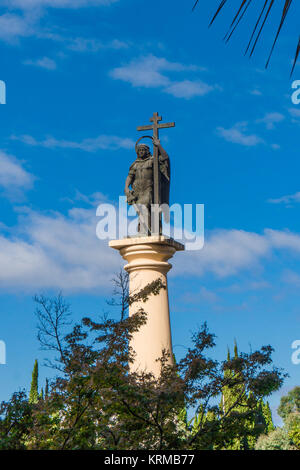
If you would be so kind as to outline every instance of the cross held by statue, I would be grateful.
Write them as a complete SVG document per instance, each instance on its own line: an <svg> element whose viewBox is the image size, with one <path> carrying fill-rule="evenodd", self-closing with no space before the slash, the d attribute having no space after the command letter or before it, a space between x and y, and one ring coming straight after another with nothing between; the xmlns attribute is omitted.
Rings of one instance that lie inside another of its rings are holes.
<svg viewBox="0 0 300 470"><path fill-rule="evenodd" d="M137 127L137 131L144 131L153 130L153 137L159 140L159 130L169 128L175 127L175 122L167 123L160 123L162 120L162 118L156 111L150 119L153 124L142 126ZM159 205L161 201L159 196L160 192L159 183L160 179L159 178L159 160L158 149L156 145L154 145L153 153L154 161L153 169L154 189L154 204Z"/></svg>

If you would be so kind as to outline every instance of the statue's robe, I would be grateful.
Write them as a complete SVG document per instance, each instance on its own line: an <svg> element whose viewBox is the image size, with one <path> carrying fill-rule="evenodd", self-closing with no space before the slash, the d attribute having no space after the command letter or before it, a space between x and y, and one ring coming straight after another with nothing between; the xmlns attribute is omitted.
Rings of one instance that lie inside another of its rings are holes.
<svg viewBox="0 0 300 470"><path fill-rule="evenodd" d="M154 200L154 156L143 159L137 158L130 167L129 174L132 178L132 187L136 200L136 204L143 204L150 207ZM160 204L165 204L169 205L170 179L170 162L168 154L164 153L163 155L159 154L159 172ZM140 175L141 171L146 172L150 172L143 179Z"/></svg>
<svg viewBox="0 0 300 470"><path fill-rule="evenodd" d="M171 175L170 161L169 157L167 153L163 155L159 155L159 167L160 171L159 172L160 182L159 186L160 190L160 205L167 205L163 209L163 213L165 222L170 223L169 201L170 187L170 173Z"/></svg>
<svg viewBox="0 0 300 470"><path fill-rule="evenodd" d="M160 188L160 204L165 204L169 205L170 182L170 172L171 174L170 165L170 161L169 157L167 153L164 154L166 155L159 155L159 166L160 172L159 170L160 182L159 186Z"/></svg>

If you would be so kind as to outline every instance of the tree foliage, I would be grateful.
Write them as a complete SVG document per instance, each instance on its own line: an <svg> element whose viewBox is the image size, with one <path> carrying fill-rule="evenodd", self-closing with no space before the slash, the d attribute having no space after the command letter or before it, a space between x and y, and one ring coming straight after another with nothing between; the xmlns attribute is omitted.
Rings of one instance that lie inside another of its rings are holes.
<svg viewBox="0 0 300 470"><path fill-rule="evenodd" d="M286 420L285 425L287 429L289 438L290 438L293 444L297 449L298 450L300 450L300 413L296 412L298 413L291 413Z"/></svg>
<svg viewBox="0 0 300 470"><path fill-rule="evenodd" d="M261 437L257 442L256 449L261 450L300 450L300 387L297 386L290 390L287 395L282 397L277 412L283 418L284 424L283 428L278 428Z"/></svg>
<svg viewBox="0 0 300 470"><path fill-rule="evenodd" d="M285 428L277 428L268 435L264 435L260 436L256 444L255 449L258 450L296 450L292 443Z"/></svg>
<svg viewBox="0 0 300 470"><path fill-rule="evenodd" d="M244 407L245 393L257 401L281 387L284 377L283 372L272 365L272 348L267 346L248 354L239 353L239 357L220 362L210 358L209 353L215 346L215 336L209 332L206 324L198 331L193 334L191 346L184 357L175 365L170 365L168 354L164 351L160 359L161 375L157 379L151 373L138 372L132 373L130 367L134 360L134 352L129 344L132 336L147 320L147 314L142 307L129 318L125 306L137 301L140 306L151 295L157 295L162 286L159 281L150 285L132 297L124 291L120 320L115 320L106 316L99 319L86 318L71 327L69 332L62 333L70 319L70 307L60 295L54 299L36 297L39 326L39 338L44 349L56 357L47 359L47 364L52 366L58 374L47 389L47 393L35 403L28 403L23 395L16 403L16 397L8 404L3 405L0 423L0 435L6 443L12 439L12 447L32 449L129 449L175 449L204 449L225 447L229 436L240 432L247 436L249 432L243 423L244 418L250 418L257 410L249 403ZM230 407L224 412L216 405L224 388L243 391L236 393ZM197 416L197 428L187 421L187 413L195 409ZM19 410L19 420L14 419L12 411L16 405ZM234 371L233 375L226 374L227 370Z"/></svg>
<svg viewBox="0 0 300 470"><path fill-rule="evenodd" d="M279 404L278 412L279 416L284 420L286 420L291 413L300 413L300 387L298 386L292 389L286 396L281 397L280 406Z"/></svg>
<svg viewBox="0 0 300 470"><path fill-rule="evenodd" d="M29 401L24 390L13 394L12 398L7 402L2 402L0 406L0 450L19 450L26 449L26 445L27 439L33 428L33 418L32 414L33 410L33 405Z"/></svg>
<svg viewBox="0 0 300 470"><path fill-rule="evenodd" d="M32 374L32 379L29 397L29 403L37 403L39 398L38 385L38 362L39 361L35 360L34 366Z"/></svg>
<svg viewBox="0 0 300 470"><path fill-rule="evenodd" d="M242 450L247 450L254 449L256 441L260 435L274 429L271 412L268 403L264 403L263 398L259 399L253 395L252 391L247 391L242 377L239 370L226 368L224 372L224 386L221 393L221 400L219 406L219 414L212 410L207 412L204 419L211 424L221 415L227 415L232 425L221 440L212 442L211 449ZM199 426L199 415L194 418L193 431L196 432ZM235 342L233 359L236 360L239 358L237 343ZM227 359L228 364L231 360L230 352L228 348Z"/></svg>

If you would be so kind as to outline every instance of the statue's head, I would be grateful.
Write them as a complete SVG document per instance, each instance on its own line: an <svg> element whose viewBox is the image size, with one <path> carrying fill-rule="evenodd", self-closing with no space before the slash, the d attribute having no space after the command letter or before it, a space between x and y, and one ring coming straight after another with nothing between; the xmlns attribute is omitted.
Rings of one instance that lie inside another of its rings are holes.
<svg viewBox="0 0 300 470"><path fill-rule="evenodd" d="M143 159L147 158L147 157L151 156L150 149L147 145L143 144L139 144L136 149L138 158Z"/></svg>

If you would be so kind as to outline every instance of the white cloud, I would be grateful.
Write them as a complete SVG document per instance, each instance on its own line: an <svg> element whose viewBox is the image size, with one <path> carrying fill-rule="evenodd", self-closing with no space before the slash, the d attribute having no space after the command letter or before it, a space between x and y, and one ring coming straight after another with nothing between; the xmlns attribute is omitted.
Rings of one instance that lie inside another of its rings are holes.
<svg viewBox="0 0 300 470"><path fill-rule="evenodd" d="M215 230L208 236L205 242L204 247L201 251L186 252L178 255L174 265L178 273L200 277L207 273L212 273L219 277L223 277L234 276L243 271L248 271L254 269L262 269L262 261L270 258L277 251L289 251L298 256L300 253L300 234L287 231L278 231L270 229L266 229L262 234L240 230Z"/></svg>
<svg viewBox="0 0 300 470"><path fill-rule="evenodd" d="M57 66L55 61L47 57L44 57L39 59L33 60L27 60L22 63L25 65L31 65L47 69L48 70L55 70Z"/></svg>
<svg viewBox="0 0 300 470"><path fill-rule="evenodd" d="M222 127L218 127L217 130L218 134L227 141L245 146L256 146L260 144L264 143L264 140L256 134L247 134L247 128L248 122L242 122L234 125L233 127L226 129Z"/></svg>
<svg viewBox="0 0 300 470"><path fill-rule="evenodd" d="M0 40L13 44L18 44L19 39L26 37L34 37L38 39L47 39L62 44L65 48L75 52L97 52L100 50L117 50L129 48L129 44L118 39L114 39L108 42L104 42L94 38L77 37L73 37L46 30L40 27L39 22L43 16L43 12L40 10L28 10L24 14L6 13L0 16ZM35 61L27 61L28 64L33 65L40 65Z"/></svg>
<svg viewBox="0 0 300 470"><path fill-rule="evenodd" d="M281 231L269 229L265 229L265 233L271 244L273 248L280 249L287 249L292 251L296 253L300 253L300 235L296 233L293 233L289 231Z"/></svg>
<svg viewBox="0 0 300 470"><path fill-rule="evenodd" d="M0 5L5 6L12 8L17 8L25 10L32 9L49 7L54 8L67 8L74 9L83 7L100 6L108 6L119 1L120 0L0 0Z"/></svg>
<svg viewBox="0 0 300 470"><path fill-rule="evenodd" d="M212 232L205 242L204 247L200 252L187 252L181 255L177 263L180 263L179 272L192 275L201 276L207 272L211 272L220 277L235 275L242 270L248 270L259 265L260 260L270 255L271 251L270 243L264 235L238 230L217 230Z"/></svg>
<svg viewBox="0 0 300 470"><path fill-rule="evenodd" d="M254 96L261 96L262 94L262 92L260 90L256 89L252 90L251 89L250 94L252 94Z"/></svg>
<svg viewBox="0 0 300 470"><path fill-rule="evenodd" d="M73 51L80 52L98 52L99 50L108 49L117 50L129 48L128 44L122 41L115 39L109 42L105 43L97 39L89 38L77 37L75 38L61 37L61 41L65 42L67 48ZM57 37L53 36L52 39L57 40ZM48 38L51 39L51 37Z"/></svg>
<svg viewBox="0 0 300 470"><path fill-rule="evenodd" d="M40 141L29 135L23 135L21 136L11 136L11 140L17 140L23 143L28 145L41 147L53 149L60 148L65 148L76 149L88 152L94 152L100 149L103 150L117 150L122 148L127 149L134 148L135 142L128 138L122 138L117 136L101 135L95 138L86 138L80 142L56 139L52 137L48 137L44 140Z"/></svg>
<svg viewBox="0 0 300 470"><path fill-rule="evenodd" d="M116 251L109 248L107 240L100 241L96 236L96 227L99 220L95 215L95 207L86 209L75 207L65 215L55 212L45 215L25 208L19 215L19 224L10 230L0 225L0 285L2 289L35 291L48 288L70 290L74 292L91 291L99 292L110 287L109 280L120 268L123 262L120 256ZM172 263L174 267L170 275L183 275L197 277L210 273L223 278L237 275L242 272L262 268L262 262L270 258L275 251L288 250L300 255L300 234L266 229L262 235L241 230L216 230L209 234L203 250L196 252L178 253ZM108 201L99 193L88 197L80 194L75 198L93 206L97 203ZM217 294L203 287L196 297L211 303L218 302ZM256 282L252 289L265 288L266 284L259 286Z"/></svg>
<svg viewBox="0 0 300 470"><path fill-rule="evenodd" d="M68 198L64 198L64 200L66 200L72 204L73 205L74 205L76 200L76 202L80 201L88 205L89 206L97 207L101 201L101 203L111 203L107 196L100 192L96 192L89 195L82 194L82 193L77 190L76 189L74 199Z"/></svg>
<svg viewBox="0 0 300 470"><path fill-rule="evenodd" d="M163 91L176 97L189 99L195 96L202 96L212 91L215 87L209 85L199 80L184 80L180 81L171 79L168 73L173 72L184 72L201 70L193 65L186 65L175 62L171 62L164 58L160 58L150 54L133 60L129 63L120 67L113 69L110 73L111 77L129 83L134 87L155 88L162 88Z"/></svg>
<svg viewBox="0 0 300 470"><path fill-rule="evenodd" d="M180 300L186 304L199 304L199 302L205 302L214 304L215 303L219 301L219 298L217 294L203 286L202 286L198 292L186 292L182 297Z"/></svg>
<svg viewBox="0 0 300 470"><path fill-rule="evenodd" d="M290 108L289 111L290 115L295 118L298 119L296 118L300 118L300 109L294 108Z"/></svg>
<svg viewBox="0 0 300 470"><path fill-rule="evenodd" d="M300 201L300 192L296 192L295 194L290 195L286 195L276 199L269 199L267 202L274 204L286 204L299 203Z"/></svg>
<svg viewBox="0 0 300 470"><path fill-rule="evenodd" d="M0 15L0 39L10 43L16 42L19 38L24 37L30 36L34 34L35 16L33 17L30 15L23 16L9 13L4 13L6 14Z"/></svg>
<svg viewBox="0 0 300 470"><path fill-rule="evenodd" d="M274 150L279 150L281 148L279 144L271 144L271 148Z"/></svg>
<svg viewBox="0 0 300 470"><path fill-rule="evenodd" d="M269 130L271 130L275 128L275 124L282 122L285 118L285 116L279 113L275 112L271 113L267 113L262 119L259 119L255 122L265 124L266 128Z"/></svg>
<svg viewBox="0 0 300 470"><path fill-rule="evenodd" d="M165 59L156 57L151 55L131 61L128 65L116 68L111 71L111 76L115 79L119 79L129 83L135 87L156 87L167 86L170 82L169 78L161 73L162 71L177 70L183 67L179 64L169 62Z"/></svg>
<svg viewBox="0 0 300 470"><path fill-rule="evenodd" d="M100 6L108 6L120 0L0 0L0 6L8 7L10 11L0 15L0 39L10 43L17 43L20 38L34 36L38 38L46 38L58 41L65 40L62 35L45 31L39 24L40 20L46 13L46 8L64 8L75 9L83 7ZM82 43L81 47L83 47L84 38L66 38L66 41L76 49L76 42L78 48L80 48L80 39ZM86 48L95 48L99 47L99 41L91 39L87 39ZM117 49L122 47L121 41L113 40L108 47Z"/></svg>
<svg viewBox="0 0 300 470"><path fill-rule="evenodd" d="M283 273L282 277L282 281L288 284L295 286L299 288L300 286L300 275L291 270L285 270Z"/></svg>
<svg viewBox="0 0 300 470"><path fill-rule="evenodd" d="M201 81L195 81L185 80L181 82L176 82L164 89L164 91L178 98L184 98L189 99L195 96L202 96L207 94L215 88Z"/></svg>
<svg viewBox="0 0 300 470"><path fill-rule="evenodd" d="M75 37L64 35L54 32L42 30L36 32L37 37L43 39L47 39L55 42L62 43L68 49L77 52L97 52L100 50L108 49L115 50L126 49L129 47L129 43L115 39L105 42L95 38L88 38L79 36Z"/></svg>
<svg viewBox="0 0 300 470"><path fill-rule="evenodd" d="M233 293L237 293L247 291L258 291L262 290L269 289L273 286L270 283L264 280L257 280L253 281L249 280L245 282L237 282L232 284L227 287L224 287L219 290L221 291Z"/></svg>
<svg viewBox="0 0 300 470"><path fill-rule="evenodd" d="M25 213L20 215L19 224L13 231L13 235L0 235L0 284L3 288L36 290L42 288L51 288L78 291L97 289L108 286L108 281L113 274L117 272L122 262L119 254L108 247L108 242L98 240L96 236L96 225L98 221L95 215L95 209L73 208L66 217L58 213L47 215L40 214L29 210ZM218 276L224 277L236 274L243 269L249 269L257 264L260 259L268 255L270 248L268 241L263 235L234 230L230 231L223 230L212 234L201 252L188 252L180 254L174 259L175 272L191 275L201 276L207 272L212 272ZM202 290L200 295L208 301L215 301L213 293Z"/></svg>
<svg viewBox="0 0 300 470"><path fill-rule="evenodd" d="M14 228L13 236L0 234L0 285L2 289L10 289L14 290L27 289L34 292L40 289L48 288L78 291L90 290L102 288L110 288L109 281L113 274L119 270L121 263L120 255L108 247L107 243L97 239L95 230L97 221L95 215L95 210L75 208L66 216L56 213L45 215L30 211L20 216L19 226Z"/></svg>
<svg viewBox="0 0 300 470"><path fill-rule="evenodd" d="M0 0L0 6L10 7L8 8L13 11L0 15L0 40L14 45L19 44L21 38L32 37L39 39L46 39L60 43L66 49L76 52L90 52L95 53L101 50L117 50L129 48L129 44L116 38L107 42L103 42L98 39L93 38L73 37L48 30L41 26L40 22L47 12L46 8L64 8L75 9L83 7L102 6L108 6L120 0ZM50 70L56 70L56 64L54 60L46 57L35 60L27 60L23 62L26 65L31 65L41 67Z"/></svg>
<svg viewBox="0 0 300 470"><path fill-rule="evenodd" d="M12 155L10 155L0 150L0 186L5 192L8 196L13 197L20 197L24 190L30 189L33 185L34 180L35 178L23 168L22 164Z"/></svg>

